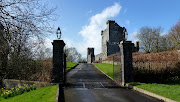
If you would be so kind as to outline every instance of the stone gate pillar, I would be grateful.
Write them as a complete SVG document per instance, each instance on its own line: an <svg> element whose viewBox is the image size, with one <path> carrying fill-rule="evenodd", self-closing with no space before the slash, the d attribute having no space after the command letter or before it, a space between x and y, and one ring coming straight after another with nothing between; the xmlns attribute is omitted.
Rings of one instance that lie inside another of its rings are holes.
<svg viewBox="0 0 180 102"><path fill-rule="evenodd" d="M52 78L52 83L63 83L63 49L65 45L64 41L62 40L53 40L53 44L52 42L53 48L53 63Z"/></svg>
<svg viewBox="0 0 180 102"><path fill-rule="evenodd" d="M126 84L124 83L132 82L133 80L133 73L132 58L132 51L133 43L130 42L132 41L121 41L119 47L120 47L121 59L121 74L120 72L121 76L121 85L123 86Z"/></svg>

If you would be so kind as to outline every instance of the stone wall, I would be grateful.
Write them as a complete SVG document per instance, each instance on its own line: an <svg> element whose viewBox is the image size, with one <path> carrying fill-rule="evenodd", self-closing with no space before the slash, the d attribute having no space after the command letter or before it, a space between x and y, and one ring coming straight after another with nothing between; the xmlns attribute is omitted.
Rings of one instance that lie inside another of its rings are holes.
<svg viewBox="0 0 180 102"><path fill-rule="evenodd" d="M99 55L98 53L95 57L96 62L97 60L101 60L105 58L103 58L104 56L103 55L105 54L101 53Z"/></svg>
<svg viewBox="0 0 180 102"><path fill-rule="evenodd" d="M20 80L8 79L4 79L3 81L3 85L4 84L6 88L13 88L17 86L23 86L25 84L31 85L35 84L36 87L39 88L47 86L50 86L52 84L47 82L31 81Z"/></svg>
<svg viewBox="0 0 180 102"><path fill-rule="evenodd" d="M102 63L104 63L113 64L113 61L102 61ZM119 62L114 62L114 66L115 65L119 65Z"/></svg>

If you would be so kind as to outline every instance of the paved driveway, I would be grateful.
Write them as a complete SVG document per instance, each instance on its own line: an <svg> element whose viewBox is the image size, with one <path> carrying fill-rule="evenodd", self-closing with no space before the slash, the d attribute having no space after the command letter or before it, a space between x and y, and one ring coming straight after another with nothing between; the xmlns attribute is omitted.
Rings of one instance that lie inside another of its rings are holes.
<svg viewBox="0 0 180 102"><path fill-rule="evenodd" d="M140 93L129 89L125 89L120 87L114 82L108 78L100 72L95 68L94 68L92 64L88 64L84 63L86 64L80 64L74 69L69 72L67 76L67 82L68 84L64 91L65 98L65 102L160 102L160 101L156 99L146 95Z"/></svg>

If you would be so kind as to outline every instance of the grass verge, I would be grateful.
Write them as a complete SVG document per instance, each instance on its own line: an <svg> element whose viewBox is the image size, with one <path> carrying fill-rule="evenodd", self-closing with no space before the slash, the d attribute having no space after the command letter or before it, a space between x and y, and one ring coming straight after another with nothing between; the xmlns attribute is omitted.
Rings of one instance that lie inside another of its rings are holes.
<svg viewBox="0 0 180 102"><path fill-rule="evenodd" d="M3 102L56 102L56 97L58 85L52 85L54 86L44 87L33 91L27 92L25 92L25 93L11 98L5 99L1 97L0 96L0 101Z"/></svg>
<svg viewBox="0 0 180 102"><path fill-rule="evenodd" d="M102 63L92 63L95 65L102 71L112 78L113 78L113 65L112 64Z"/></svg>
<svg viewBox="0 0 180 102"><path fill-rule="evenodd" d="M152 92L165 97L178 101L180 101L180 84L166 84L152 83L142 83L136 82L132 82L128 84L135 86L139 88L141 88L148 91Z"/></svg>
<svg viewBox="0 0 180 102"><path fill-rule="evenodd" d="M67 70L71 69L73 67L79 63L69 62L67 62Z"/></svg>

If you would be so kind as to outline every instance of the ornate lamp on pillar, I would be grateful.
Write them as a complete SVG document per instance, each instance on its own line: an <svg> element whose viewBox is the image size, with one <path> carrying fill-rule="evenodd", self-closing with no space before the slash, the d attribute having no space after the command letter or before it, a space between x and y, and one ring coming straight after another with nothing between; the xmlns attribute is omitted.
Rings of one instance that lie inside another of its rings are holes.
<svg viewBox="0 0 180 102"><path fill-rule="evenodd" d="M125 35L125 42L127 40L128 36L128 32L126 30Z"/></svg>
<svg viewBox="0 0 180 102"><path fill-rule="evenodd" d="M60 40L61 36L61 32L60 27L58 27L57 32L56 32L58 40Z"/></svg>
<svg viewBox="0 0 180 102"><path fill-rule="evenodd" d="M122 40L126 41L128 36L128 33L125 27L123 27L123 35L124 39Z"/></svg>

